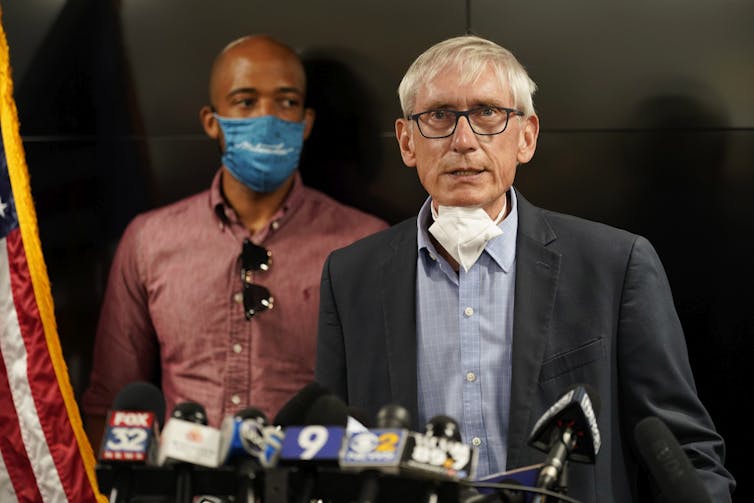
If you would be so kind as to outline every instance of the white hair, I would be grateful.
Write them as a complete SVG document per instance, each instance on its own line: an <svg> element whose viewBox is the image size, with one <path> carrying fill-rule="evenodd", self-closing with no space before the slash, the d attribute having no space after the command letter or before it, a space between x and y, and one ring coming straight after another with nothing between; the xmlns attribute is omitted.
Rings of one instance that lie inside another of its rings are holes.
<svg viewBox="0 0 754 503"><path fill-rule="evenodd" d="M462 76L462 85L474 82L490 64L501 83L509 86L515 107L523 111L526 116L534 115L533 95L536 90L536 85L519 62L511 52L495 43L475 35L465 35L448 39L434 45L421 54L411 65L404 76L398 88L398 92L403 113L405 117L415 112L414 107L419 86L431 80L450 65L459 69Z"/></svg>

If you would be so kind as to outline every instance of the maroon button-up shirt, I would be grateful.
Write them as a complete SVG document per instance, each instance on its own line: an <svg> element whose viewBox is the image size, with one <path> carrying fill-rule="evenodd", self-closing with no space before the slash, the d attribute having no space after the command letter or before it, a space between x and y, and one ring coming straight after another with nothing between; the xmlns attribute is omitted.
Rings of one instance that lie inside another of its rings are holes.
<svg viewBox="0 0 754 503"><path fill-rule="evenodd" d="M386 222L337 202L323 194L303 185L298 175L288 198L266 227L251 236L221 196L219 170L209 190L136 217L126 229L114 257L98 325L90 385L83 397L82 409L90 415L104 415L123 386L137 380L160 381L169 415L177 403L191 399L205 406L210 425L218 426L223 417L251 405L261 409L271 419L289 398L314 377L320 275L326 256L333 250L386 227ZM245 237L272 251L271 269L254 273L253 282L266 286L275 298L274 309L258 313L248 322L243 312L240 252Z"/></svg>

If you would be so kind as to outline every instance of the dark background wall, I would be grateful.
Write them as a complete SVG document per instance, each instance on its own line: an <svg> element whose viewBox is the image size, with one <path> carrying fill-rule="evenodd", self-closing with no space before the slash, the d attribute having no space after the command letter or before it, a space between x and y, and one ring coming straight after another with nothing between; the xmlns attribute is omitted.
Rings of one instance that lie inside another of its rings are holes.
<svg viewBox="0 0 754 503"><path fill-rule="evenodd" d="M197 112L205 102L207 74L213 55L230 40L242 34L268 32L303 52L310 76L310 99L319 112L314 132L306 147L301 167L306 181L338 198L395 222L414 214L425 197L413 171L402 166L393 135L393 122L400 112L395 90L406 67L422 50L440 39L470 31L495 40L517 54L541 89L534 98L543 127L535 160L520 170L516 184L535 204L623 227L649 237L665 263L686 335L699 392L728 443L728 465L740 482L736 501L749 501L753 485L746 478L751 439L752 393L747 373L754 346L754 225L754 2L747 0L636 0L632 2L516 0L261 1L201 0L5 0L2 17L10 47L21 126L55 302L60 335L76 394L86 385L97 313L111 254L126 223L137 213L206 188L219 163L216 146L203 136Z"/></svg>

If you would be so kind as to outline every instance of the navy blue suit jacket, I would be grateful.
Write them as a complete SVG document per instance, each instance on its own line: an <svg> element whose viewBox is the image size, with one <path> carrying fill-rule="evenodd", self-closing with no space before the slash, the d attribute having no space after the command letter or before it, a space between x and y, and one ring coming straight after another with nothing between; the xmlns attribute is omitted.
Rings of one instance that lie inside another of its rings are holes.
<svg viewBox="0 0 754 503"><path fill-rule="evenodd" d="M662 264L650 243L640 236L597 223L535 207L517 192L519 220L517 241L510 421L507 458L508 469L543 462L544 455L526 444L536 420L574 384L587 383L597 391L601 403L598 421L603 443L595 465L569 463L569 495L585 503L648 501L641 491L643 476L632 439L634 425L645 416L658 416L676 436L716 502L730 501L734 481L722 464L724 444L698 398L688 360L685 341ZM322 275L316 379L354 406L364 408L372 418L383 404L402 404L417 418L416 312L417 231L415 217L330 254Z"/></svg>

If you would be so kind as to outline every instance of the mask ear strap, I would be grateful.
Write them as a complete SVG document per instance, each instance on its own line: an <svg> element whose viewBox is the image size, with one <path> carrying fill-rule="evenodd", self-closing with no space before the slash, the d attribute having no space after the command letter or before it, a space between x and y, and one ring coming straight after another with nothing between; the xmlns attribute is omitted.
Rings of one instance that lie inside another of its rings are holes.
<svg viewBox="0 0 754 503"><path fill-rule="evenodd" d="M504 203L502 208L500 212L497 217L493 221L495 225L498 225L503 219L504 218L507 207L507 195L505 195L504 199Z"/></svg>

